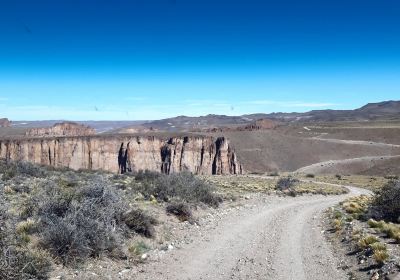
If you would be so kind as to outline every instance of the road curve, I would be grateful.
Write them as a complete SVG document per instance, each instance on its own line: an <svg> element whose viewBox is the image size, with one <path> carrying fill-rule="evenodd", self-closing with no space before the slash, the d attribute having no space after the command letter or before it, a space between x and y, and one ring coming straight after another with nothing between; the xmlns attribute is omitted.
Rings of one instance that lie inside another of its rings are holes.
<svg viewBox="0 0 400 280"><path fill-rule="evenodd" d="M324 210L351 196L370 193L366 190L350 187L350 194L338 196L321 196L279 197L273 196L257 201L249 201L254 204L250 207L235 211L224 217L215 228L207 232L207 237L197 240L181 249L172 251L158 262L151 262L145 265L142 273L135 275L135 279L267 279L287 280L291 279L302 280L347 279L346 274L341 270L337 270L337 262L319 227L320 218Z"/></svg>

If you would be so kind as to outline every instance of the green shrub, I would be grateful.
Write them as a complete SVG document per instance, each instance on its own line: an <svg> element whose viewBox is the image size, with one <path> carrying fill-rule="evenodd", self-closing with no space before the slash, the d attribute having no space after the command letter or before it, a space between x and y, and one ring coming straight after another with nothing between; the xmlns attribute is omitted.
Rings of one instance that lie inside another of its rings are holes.
<svg viewBox="0 0 400 280"><path fill-rule="evenodd" d="M373 244L379 242L378 238L372 235L369 235L359 240L358 245L359 248L363 250L367 249L368 248Z"/></svg>
<svg viewBox="0 0 400 280"><path fill-rule="evenodd" d="M395 222L399 222L400 214L400 181L391 181L384 186L380 191L378 191L373 200L369 209L370 215L374 218L378 220L383 220Z"/></svg>
<svg viewBox="0 0 400 280"><path fill-rule="evenodd" d="M377 228L382 229L385 224L385 222L383 221L377 221L373 219L369 219L368 221L368 225L372 228Z"/></svg>
<svg viewBox="0 0 400 280"><path fill-rule="evenodd" d="M389 258L389 255L386 250L376 250L378 251L374 251L373 257L377 263L377 264L382 265L386 262L385 261Z"/></svg>
<svg viewBox="0 0 400 280"><path fill-rule="evenodd" d="M387 249L386 244L379 242L375 242L377 243L374 243L369 246L374 252L377 251L386 251Z"/></svg>
<svg viewBox="0 0 400 280"><path fill-rule="evenodd" d="M150 248L146 243L142 241L139 241L134 243L128 248L129 252L137 256L142 256L142 255L150 250Z"/></svg>

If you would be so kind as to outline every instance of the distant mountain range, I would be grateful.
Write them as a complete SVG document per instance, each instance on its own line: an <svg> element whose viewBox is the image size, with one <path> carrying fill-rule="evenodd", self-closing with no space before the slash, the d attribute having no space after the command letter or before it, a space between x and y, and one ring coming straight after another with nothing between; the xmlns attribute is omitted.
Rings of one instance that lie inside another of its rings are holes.
<svg viewBox="0 0 400 280"><path fill-rule="evenodd" d="M147 122L142 126L159 130L177 131L188 130L202 130L217 127L236 126L240 126L253 123L257 120L262 119L267 119L279 122L321 122L344 121L357 121L380 120L391 120L400 119L400 101L386 101L378 103L370 103L360 108L353 110L315 110L303 113L290 113L252 114L237 116L216 115L212 114L206 116L194 117L181 116L165 119Z"/></svg>
<svg viewBox="0 0 400 280"><path fill-rule="evenodd" d="M257 125L256 120L267 119L279 123L302 122L322 122L345 121L391 120L400 120L400 101L385 101L377 103L370 103L360 108L353 110L315 110L303 113L276 113L266 114L262 113L256 114L250 114L239 116L230 116L213 114L197 117L180 116L166 119L149 121L77 121L80 123L95 128L98 133L107 132L129 131L131 129L139 128L138 132L143 130L168 131L172 132L179 131L198 131L228 127L233 128L238 127L239 129L248 126ZM47 120L45 121L15 121L10 124L16 128L48 127L63 121L57 120Z"/></svg>

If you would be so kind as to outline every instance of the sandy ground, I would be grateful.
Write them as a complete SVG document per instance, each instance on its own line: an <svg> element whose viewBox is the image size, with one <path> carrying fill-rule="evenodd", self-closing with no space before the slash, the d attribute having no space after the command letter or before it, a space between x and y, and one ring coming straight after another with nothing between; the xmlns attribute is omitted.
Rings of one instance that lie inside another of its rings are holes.
<svg viewBox="0 0 400 280"><path fill-rule="evenodd" d="M307 166L301 168L295 171L301 173L324 174L359 174L374 167L385 164L391 160L400 160L400 155L398 156L375 156L355 158L340 160L333 160L322 162L317 163Z"/></svg>
<svg viewBox="0 0 400 280"><path fill-rule="evenodd" d="M140 270L129 275L133 279L286 279L347 279L345 272L337 268L338 262L335 258L331 247L324 238L320 224L322 214L324 210L349 196L359 195L368 191L350 187L351 193L343 196L318 196L284 197L255 195L247 200L246 205L232 209L227 213L220 213L219 218L208 221L208 226L200 227L200 238L196 238L193 242L168 252L162 258L143 264Z"/></svg>

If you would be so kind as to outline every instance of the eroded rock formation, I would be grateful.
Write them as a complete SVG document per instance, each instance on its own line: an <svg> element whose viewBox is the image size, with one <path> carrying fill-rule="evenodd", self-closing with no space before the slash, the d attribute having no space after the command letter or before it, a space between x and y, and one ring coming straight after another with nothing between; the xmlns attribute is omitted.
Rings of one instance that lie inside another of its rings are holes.
<svg viewBox="0 0 400 280"><path fill-rule="evenodd" d="M10 127L11 125L11 121L8 120L8 118L0 118L0 127Z"/></svg>
<svg viewBox="0 0 400 280"><path fill-rule="evenodd" d="M94 136L90 137L70 137L36 138L13 140L0 140L0 158L11 160L20 160L59 167L68 167L76 170L80 169L103 170L122 173L131 171L148 170L162 172L167 174L187 170L197 174L242 174L242 168L238 161L235 153L228 140L223 137L218 138L197 136L183 137L175 137L164 139L153 136Z"/></svg>
<svg viewBox="0 0 400 280"><path fill-rule="evenodd" d="M33 128L26 132L26 136L33 137L40 137L63 136L88 136L93 135L96 133L94 129L87 126L72 122L65 122L61 123L58 123L51 127L45 128Z"/></svg>

